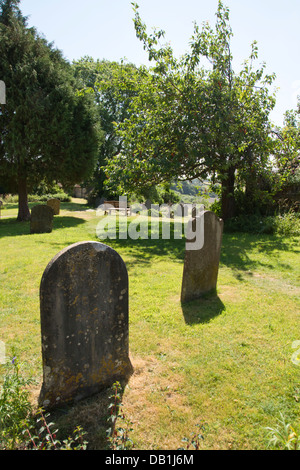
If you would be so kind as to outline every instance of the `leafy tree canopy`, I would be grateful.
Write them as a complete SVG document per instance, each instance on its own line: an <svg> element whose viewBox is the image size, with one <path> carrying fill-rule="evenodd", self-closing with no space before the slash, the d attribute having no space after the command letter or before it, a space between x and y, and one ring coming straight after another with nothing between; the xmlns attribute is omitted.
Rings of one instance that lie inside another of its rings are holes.
<svg viewBox="0 0 300 470"><path fill-rule="evenodd" d="M280 176L280 180L284 184L291 184L296 183L300 184L300 98L298 98L298 106L296 110L290 110L285 113L285 119L283 128L277 130L276 135L275 154L278 171L278 175Z"/></svg>
<svg viewBox="0 0 300 470"><path fill-rule="evenodd" d="M256 41L252 45L251 54L239 73L235 73L232 68L232 56L230 43L232 35L229 19L229 10L219 1L214 30L208 23L203 23L202 30L196 23L190 45L190 51L178 59L174 57L170 44L160 45L165 33L157 30L148 35L146 27L139 16L138 5L134 4L136 34L154 65L147 74L143 73L139 93L132 99L129 117L117 127L123 143L121 152L109 162L108 169L110 181L119 182L120 190L136 187L150 186L165 181L210 177L222 184L222 214L224 218L234 215L234 186L237 171L247 180L250 168L254 175L266 166L271 146L269 113L275 105L275 98L268 90L276 75L265 75L265 64L255 68L258 51Z"/></svg>
<svg viewBox="0 0 300 470"><path fill-rule="evenodd" d="M119 153L122 147L122 137L115 132L116 124L121 123L129 117L129 108L132 97L136 95L137 91L139 74L136 66L132 64L121 61L121 63L104 60L95 60L91 57L87 56L73 62L73 68L75 75L84 91L90 93L96 103L97 113L97 118L100 124L104 134L104 141L99 150L96 168L88 183L94 187L94 192L95 196L114 196L117 188L112 186L108 192L105 187L106 176L104 170L105 166L113 157Z"/></svg>

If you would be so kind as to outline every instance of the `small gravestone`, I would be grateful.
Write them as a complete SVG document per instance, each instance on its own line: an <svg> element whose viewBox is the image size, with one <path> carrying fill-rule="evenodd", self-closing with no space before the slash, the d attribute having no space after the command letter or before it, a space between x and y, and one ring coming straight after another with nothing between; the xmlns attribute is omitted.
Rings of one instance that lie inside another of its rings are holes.
<svg viewBox="0 0 300 470"><path fill-rule="evenodd" d="M51 233L53 224L53 212L52 208L47 205L37 205L32 208L31 212L30 227L30 234L39 233Z"/></svg>
<svg viewBox="0 0 300 470"><path fill-rule="evenodd" d="M202 229L198 234L198 240L187 240L186 247L183 274L182 282L181 301L183 303L199 298L208 293L216 291L220 257L223 228L223 220L216 216L213 212L205 211L200 216L193 219L192 224L194 227L192 232L197 233L195 226L197 222ZM200 249L193 249L196 242L200 247L199 242L202 242Z"/></svg>
<svg viewBox="0 0 300 470"><path fill-rule="evenodd" d="M42 277L40 289L40 300L43 370L43 383L39 399L40 406L46 409L73 402L94 394L118 381L122 383L127 380L133 371L129 356L128 331L128 277L125 263L115 250L99 242L79 242L64 249L53 258L46 268Z"/></svg>
<svg viewBox="0 0 300 470"><path fill-rule="evenodd" d="M51 207L53 210L53 214L55 215L59 215L60 213L60 201L61 200L53 198L55 199L50 199L47 201L47 205Z"/></svg>

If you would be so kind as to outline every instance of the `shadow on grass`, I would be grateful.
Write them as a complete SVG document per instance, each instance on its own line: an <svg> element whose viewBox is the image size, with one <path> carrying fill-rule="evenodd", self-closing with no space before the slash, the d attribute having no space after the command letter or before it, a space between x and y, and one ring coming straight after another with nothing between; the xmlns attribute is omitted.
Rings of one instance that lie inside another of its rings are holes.
<svg viewBox="0 0 300 470"><path fill-rule="evenodd" d="M297 244L280 236L264 234L254 234L237 232L235 233L224 233L223 237L221 255L221 265L230 267L238 277L240 272L262 267L272 269L276 266L281 266L283 270L291 267L286 263L278 263L278 258L281 252L293 251L300 254L300 251ZM174 239L174 228L171 221L171 230L169 239L162 239L162 224L159 233L154 234L158 239L151 239L152 234L149 227L148 234L148 239L141 239L133 240L127 234L127 240L111 239L108 234L106 239L99 238L98 240L115 248L124 248L137 258L137 262L145 262L150 261L152 257L159 256L169 256L173 259L184 260L185 246L184 236L180 239ZM264 253L265 256L256 256Z"/></svg>
<svg viewBox="0 0 300 470"><path fill-rule="evenodd" d="M234 234L224 234L223 239L220 264L231 268L235 277L242 281L243 279L243 272L257 269L262 267L270 269L274 269L279 267L283 270L290 270L291 268L289 264L277 261L281 252L289 252L300 253L299 245L290 239L286 239L280 236L263 234L259 235L243 233L236 233ZM257 256L257 253L266 255L264 256Z"/></svg>
<svg viewBox="0 0 300 470"><path fill-rule="evenodd" d="M53 226L53 230L57 229L61 229L75 227L82 224L86 223L85 219L79 218L80 217L64 216L60 216L58 217L54 217Z"/></svg>
<svg viewBox="0 0 300 470"><path fill-rule="evenodd" d="M161 220L158 228L154 229L148 223L148 229L145 229L141 238L134 239L129 236L129 226L132 221L130 219L127 223L127 228L126 239L118 239L119 229L118 224L116 234L118 238L110 238L108 234L106 238L98 238L99 241L110 246L116 250L123 249L131 256L136 258L135 262L141 264L152 262L156 257L168 257L171 259L179 260L181 263L184 259L185 249L185 241L183 237L179 238L175 238L174 231L174 223L167 220L166 225L170 225L170 233L163 237L163 223ZM148 239L144 237L148 235ZM137 229L138 236L140 236Z"/></svg>
<svg viewBox="0 0 300 470"><path fill-rule="evenodd" d="M107 438L107 433L111 425L110 419L113 406L116 402L114 398L114 388L110 387L98 393L63 408L51 411L48 419L54 422L58 429L57 438L63 440L72 435L73 432L79 425L86 434L82 437L87 443L87 450L110 450L110 444ZM117 391L122 402L123 392L127 383L122 383L122 387ZM126 425L117 419L116 428L120 427L124 428Z"/></svg>
<svg viewBox="0 0 300 470"><path fill-rule="evenodd" d="M0 238L5 237L13 236L30 235L30 222L19 222L14 218L9 218L0 220ZM75 227L81 224L85 223L85 220L77 217L65 216L54 217L53 225L53 229L52 233L54 233L56 229L61 229L66 228Z"/></svg>
<svg viewBox="0 0 300 470"><path fill-rule="evenodd" d="M112 247L117 251L121 248L126 250L127 254L135 258L133 262L129 261L125 264L142 264L151 263L156 257L167 257L183 262L184 258L185 242L180 240L146 240L142 239L138 240L97 240Z"/></svg>
<svg viewBox="0 0 300 470"><path fill-rule="evenodd" d="M214 318L222 314L222 312L226 310L225 306L216 293L212 293L204 296L202 298L185 303L181 304L183 314L186 324L190 325L202 323L207 323Z"/></svg>

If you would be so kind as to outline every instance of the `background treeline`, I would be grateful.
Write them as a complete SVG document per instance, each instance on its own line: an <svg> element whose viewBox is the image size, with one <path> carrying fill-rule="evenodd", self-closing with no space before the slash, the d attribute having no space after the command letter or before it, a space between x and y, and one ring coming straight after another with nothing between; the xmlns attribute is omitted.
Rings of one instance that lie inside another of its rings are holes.
<svg viewBox="0 0 300 470"><path fill-rule="evenodd" d="M189 52L177 59L169 43L162 46L163 30L149 34L139 15L138 6L134 5L136 34L152 62L152 67L138 66L124 61L112 62L86 56L71 64L33 28L29 28L19 8L19 0L0 0L0 77L7 85L7 104L0 106L0 193L17 193L19 202L19 220L28 220L30 213L28 206L28 194L59 193L52 189L59 184L60 190L71 195L74 184L79 184L88 189L88 202L95 207L101 198L114 199L126 194L129 201L150 199L153 203L188 202L197 197L226 221L249 216L261 217L299 211L300 102L297 110L287 110L283 127L274 126L269 115L277 102L272 87L276 76L265 74L265 64L257 66L258 50L255 40L251 47L251 54L237 73L233 69L230 42L232 35L229 19L229 10L219 1L215 26L195 24Z"/></svg>

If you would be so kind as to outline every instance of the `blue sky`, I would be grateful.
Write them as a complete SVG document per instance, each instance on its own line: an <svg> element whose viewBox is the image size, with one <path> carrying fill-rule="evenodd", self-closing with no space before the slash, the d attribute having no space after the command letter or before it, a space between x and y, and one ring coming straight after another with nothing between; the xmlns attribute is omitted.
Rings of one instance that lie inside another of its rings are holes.
<svg viewBox="0 0 300 470"><path fill-rule="evenodd" d="M131 0L21 0L20 7L24 15L28 16L28 25L33 26L58 48L62 51L65 57L71 61L89 55L95 59L120 60L124 58L137 65L144 64L148 65L147 56L135 35ZM300 0L224 0L224 4L230 8L230 23L233 31L232 48L234 59L234 68L238 71L242 63L249 56L252 42L257 39L259 51L258 65L266 61L268 73L276 73L277 105L271 116L275 124L282 125L284 112L289 109L296 109L297 97L300 93ZM215 22L218 0L134 0L140 5L140 15L150 31L153 26L166 31L165 40L171 43L176 56L183 54L189 49L189 42L192 35L194 20L200 25L204 21L209 21L212 26Z"/></svg>

